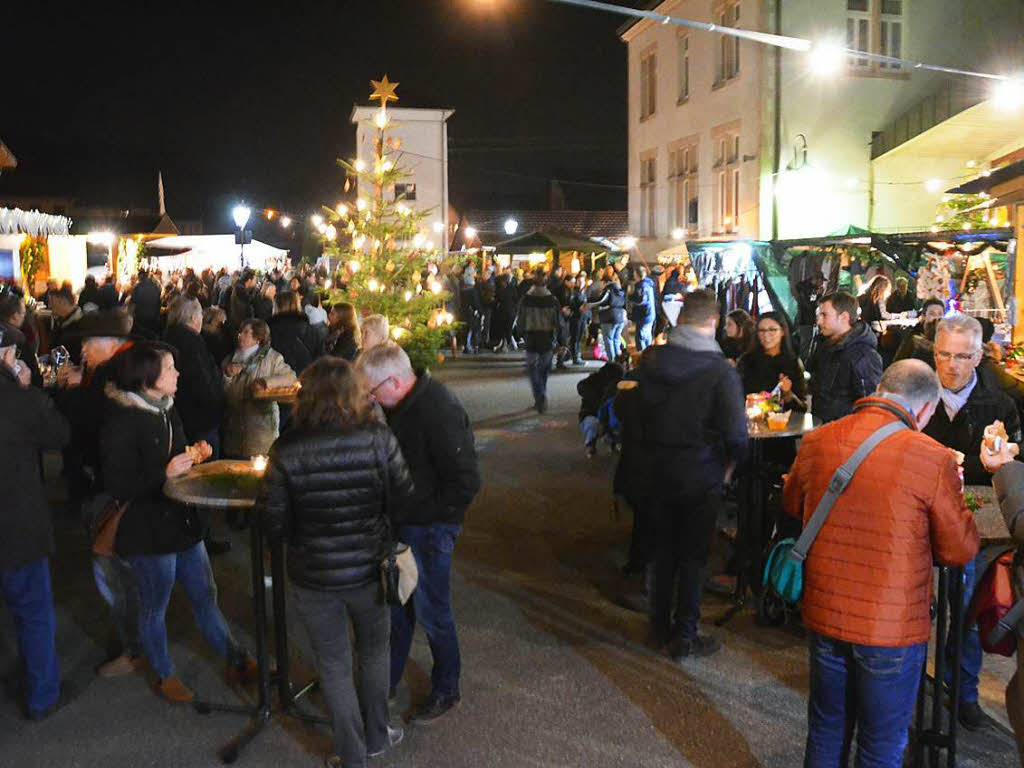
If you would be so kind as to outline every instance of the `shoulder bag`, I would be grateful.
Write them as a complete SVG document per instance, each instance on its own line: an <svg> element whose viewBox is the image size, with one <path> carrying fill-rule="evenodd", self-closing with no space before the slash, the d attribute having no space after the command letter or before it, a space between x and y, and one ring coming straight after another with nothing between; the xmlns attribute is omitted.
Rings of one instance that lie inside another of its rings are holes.
<svg viewBox="0 0 1024 768"><path fill-rule="evenodd" d="M824 494L798 540L789 538L779 541L773 548L766 562L763 579L764 586L772 590L788 603L796 604L802 596L804 581L803 565L809 550L825 523L835 503L849 484L861 463L880 443L895 433L910 428L901 421L896 421L879 428L862 443L847 461L835 471Z"/></svg>
<svg viewBox="0 0 1024 768"><path fill-rule="evenodd" d="M387 539L388 553L380 564L382 585L385 601L391 605L404 605L412 594L418 583L418 568L411 549L407 544L394 541L391 524L390 509L390 474L387 453L379 447L379 442L374 435L374 449L381 468L383 483L382 506L388 533Z"/></svg>

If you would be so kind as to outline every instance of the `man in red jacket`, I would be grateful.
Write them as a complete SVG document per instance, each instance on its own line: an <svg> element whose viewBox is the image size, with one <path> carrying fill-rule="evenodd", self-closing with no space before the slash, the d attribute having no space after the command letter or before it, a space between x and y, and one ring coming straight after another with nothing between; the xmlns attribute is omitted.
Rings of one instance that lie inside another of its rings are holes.
<svg viewBox="0 0 1024 768"><path fill-rule="evenodd" d="M954 453L920 432L939 403L939 383L935 373L921 361L905 360L888 368L875 394L857 401L852 414L806 435L784 488L785 511L806 523L823 496L833 474L877 429L898 419L911 428L892 435L868 455L835 505L804 561L803 621L812 633L810 644L811 687L805 767L846 765L856 727L859 765L900 766L930 634L932 564L960 565L971 561L978 550L979 535L971 513L965 508Z"/></svg>

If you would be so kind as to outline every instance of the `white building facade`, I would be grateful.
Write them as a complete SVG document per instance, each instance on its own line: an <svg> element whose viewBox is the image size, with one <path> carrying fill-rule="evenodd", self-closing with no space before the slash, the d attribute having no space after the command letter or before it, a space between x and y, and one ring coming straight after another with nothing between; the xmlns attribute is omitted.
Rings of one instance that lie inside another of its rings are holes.
<svg viewBox="0 0 1024 768"><path fill-rule="evenodd" d="M399 165L410 174L408 179L388 189L385 193L393 198L402 197L408 206L417 211L430 213L424 221L429 236L442 252L448 251L449 213L448 153L447 121L455 112L450 109L427 109L390 107L387 111L390 119L386 135L396 143ZM355 106L350 119L356 126L356 159L366 162L371 168L375 154L374 143L378 131L373 121L380 107Z"/></svg>
<svg viewBox="0 0 1024 768"><path fill-rule="evenodd" d="M950 76L849 57L833 77L821 78L812 73L808 55L712 33L644 20L625 26L620 34L628 46L629 172L628 206L631 232L648 240L788 239L826 235L853 226L877 231L928 230L943 192L976 168L1006 153L1023 134L1024 114L1002 115L990 109L972 122L975 140L968 143L936 135L914 154L905 149L988 96L972 82L957 81L958 93L949 99L942 95L951 88ZM1019 0L670 0L653 7L655 12L687 19L833 43L841 47L952 66L980 69L976 53L979 10L993 22L1019 18Z"/></svg>

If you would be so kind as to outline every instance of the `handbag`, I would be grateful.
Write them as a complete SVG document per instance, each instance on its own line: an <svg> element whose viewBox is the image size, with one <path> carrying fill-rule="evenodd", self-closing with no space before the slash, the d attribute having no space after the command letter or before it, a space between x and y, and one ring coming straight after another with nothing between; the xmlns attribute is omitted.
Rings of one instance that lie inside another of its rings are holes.
<svg viewBox="0 0 1024 768"><path fill-rule="evenodd" d="M109 557L116 556L115 546L117 531L122 517L129 507L131 501L121 502L106 494L101 494L93 499L87 506L85 510L91 542L91 550L93 554Z"/></svg>
<svg viewBox="0 0 1024 768"><path fill-rule="evenodd" d="M394 541L391 528L390 515L390 485L389 466L386 453L381 450L375 437L374 448L377 460L381 467L383 482L383 505L384 515L388 530L388 553L380 565L382 585L385 601L391 605L404 605L412 594L418 583L418 568L411 549L407 544Z"/></svg>
<svg viewBox="0 0 1024 768"><path fill-rule="evenodd" d="M773 547L765 565L763 583L788 603L795 604L801 599L804 585L804 562L811 546L823 527L835 503L851 481L857 469L866 457L883 441L894 434L909 427L901 421L896 421L879 428L862 443L846 462L835 471L824 494L798 540L787 538L780 541Z"/></svg>

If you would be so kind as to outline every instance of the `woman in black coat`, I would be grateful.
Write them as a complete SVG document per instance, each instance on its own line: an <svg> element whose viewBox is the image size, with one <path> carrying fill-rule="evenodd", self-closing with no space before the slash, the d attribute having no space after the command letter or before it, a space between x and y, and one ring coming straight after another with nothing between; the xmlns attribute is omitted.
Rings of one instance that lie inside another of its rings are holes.
<svg viewBox="0 0 1024 768"><path fill-rule="evenodd" d="M203 636L228 663L227 677L241 681L256 679L256 664L234 639L216 602L217 591L205 546L202 541L202 527L192 510L167 499L162 491L167 479L181 475L193 465L193 454L187 452L183 426L173 405L178 376L171 347L154 342L139 342L114 358L114 378L107 386L108 410L100 435L100 464L103 490L119 503L129 504L118 525L115 547L118 554L129 561L139 592L139 633L145 656L159 679L159 691L169 702L190 703L195 696L176 676L168 649L165 615L174 583L179 583L185 591ZM208 456L208 446L196 446Z"/></svg>
<svg viewBox="0 0 1024 768"><path fill-rule="evenodd" d="M374 419L368 394L347 360L328 356L316 361L303 375L291 429L274 443L258 507L269 538L288 542L288 567L298 613L311 638L321 685L331 710L335 753L327 764L364 765L367 758L379 755L402 739L402 730L388 727L389 649L389 607L381 597L380 564L390 550L391 536L412 493L413 483L397 441L389 429ZM349 620L354 627L360 679L357 691L352 680L352 648L349 636Z"/></svg>
<svg viewBox="0 0 1024 768"><path fill-rule="evenodd" d="M794 350L786 322L778 313L771 312L760 315L756 327L756 341L752 350L740 358L737 367L746 394L770 392L778 387L784 409L806 411L807 385L804 369Z"/></svg>
<svg viewBox="0 0 1024 768"><path fill-rule="evenodd" d="M360 330L358 316L354 306L348 302L340 302L332 305L329 316L329 326L325 344L325 353L353 362L358 354L360 347Z"/></svg>
<svg viewBox="0 0 1024 768"><path fill-rule="evenodd" d="M285 292L276 297L276 313L268 323L271 333L271 346L280 353L291 369L298 375L323 353L323 343L311 326L307 316L302 310L299 296L291 292Z"/></svg>

